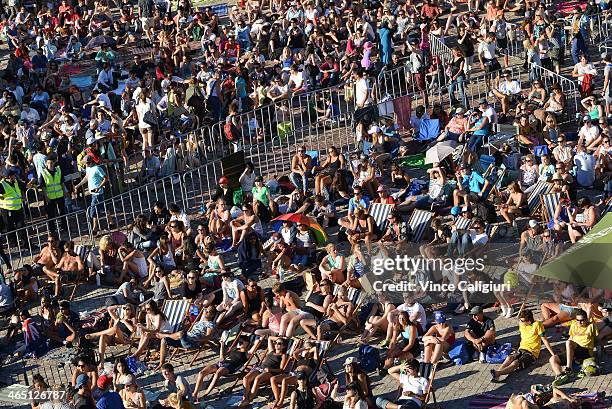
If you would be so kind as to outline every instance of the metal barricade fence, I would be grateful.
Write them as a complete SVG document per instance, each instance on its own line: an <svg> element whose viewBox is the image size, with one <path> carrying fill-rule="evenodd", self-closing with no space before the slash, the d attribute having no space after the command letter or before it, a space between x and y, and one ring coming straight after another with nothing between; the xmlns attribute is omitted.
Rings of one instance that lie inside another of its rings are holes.
<svg viewBox="0 0 612 409"><path fill-rule="evenodd" d="M589 16L589 23L590 29L592 36L592 42L604 41L609 40L612 34L612 15L608 13L599 13L594 15Z"/></svg>
<svg viewBox="0 0 612 409"><path fill-rule="evenodd" d="M190 211L197 210L202 213L205 211L204 204L213 198L212 196L218 185L217 181L223 173L222 165L220 160L206 164L198 168L188 171L182 175L183 198L186 211Z"/></svg>
<svg viewBox="0 0 612 409"><path fill-rule="evenodd" d="M527 33L522 27L521 25L513 23L507 23L510 28L508 32L508 42L506 51L509 56L518 57L523 57L525 52L524 41L527 37Z"/></svg>
<svg viewBox="0 0 612 409"><path fill-rule="evenodd" d="M94 206L87 207L87 219L92 235L94 232L91 225L92 217L97 219L99 223L98 229L109 230L113 230L118 227L124 228L130 225L135 219L140 214L151 211L156 201L160 201L164 203L174 203L178 204L185 210L185 203L183 193L182 180L179 175L172 175L154 181L135 189L106 200Z"/></svg>
<svg viewBox="0 0 612 409"><path fill-rule="evenodd" d="M560 86L564 96L565 96L565 112L567 117L559 119L559 123L565 123L574 121L579 110L580 93L577 83L572 80L540 66L530 63L530 69L531 73L541 80L546 89L550 89L551 85L556 84Z"/></svg>

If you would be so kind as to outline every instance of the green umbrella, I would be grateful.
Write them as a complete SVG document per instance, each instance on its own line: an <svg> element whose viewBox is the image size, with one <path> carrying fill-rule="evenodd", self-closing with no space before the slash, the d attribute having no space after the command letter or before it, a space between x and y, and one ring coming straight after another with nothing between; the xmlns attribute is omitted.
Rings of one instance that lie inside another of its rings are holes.
<svg viewBox="0 0 612 409"><path fill-rule="evenodd" d="M595 288L612 290L612 212L605 216L594 226L592 230L566 251L549 263L542 267L534 273L539 276L557 279L561 281Z"/></svg>

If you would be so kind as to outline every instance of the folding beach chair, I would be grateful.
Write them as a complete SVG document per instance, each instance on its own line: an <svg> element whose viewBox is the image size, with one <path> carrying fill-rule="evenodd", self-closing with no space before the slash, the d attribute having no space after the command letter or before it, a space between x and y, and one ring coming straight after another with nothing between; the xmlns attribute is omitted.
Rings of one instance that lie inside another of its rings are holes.
<svg viewBox="0 0 612 409"><path fill-rule="evenodd" d="M608 199L607 203L604 203L602 207L602 209L600 213L601 214L601 218L603 218L607 213L612 211L612 199Z"/></svg>
<svg viewBox="0 0 612 409"><path fill-rule="evenodd" d="M174 347L174 351L170 355L168 359L168 363L178 358L180 353L187 354L191 354L192 358L189 364L191 367L197 359L204 350L210 347L214 344L211 339L205 342L201 343L198 347L189 349L181 347ZM194 325L204 319L204 309L201 310L196 318L189 327L188 332L192 329ZM213 334L217 332L216 328ZM170 348L170 346L167 347Z"/></svg>
<svg viewBox="0 0 612 409"><path fill-rule="evenodd" d="M426 228L427 228L432 217L434 213L419 209L414 209L408 223L413 233L413 242L417 243L421 240Z"/></svg>
<svg viewBox="0 0 612 409"><path fill-rule="evenodd" d="M539 180L529 194L527 199L527 203L530 216L533 216L538 210L541 204L540 195L549 193L552 188L552 185L545 181Z"/></svg>
<svg viewBox="0 0 612 409"><path fill-rule="evenodd" d="M384 232L386 229L388 222L387 218L391 212L394 206L393 204L372 203L369 209L369 214L373 217L377 227L379 231Z"/></svg>
<svg viewBox="0 0 612 409"><path fill-rule="evenodd" d="M349 325L356 320L359 310L361 307L367 296L365 292L358 289L354 289L355 291L351 293L350 288L347 297L351 302L354 306L353 312L347 319L346 324L342 325L338 332L331 342L330 347L336 344ZM356 326L359 327L359 325Z"/></svg>
<svg viewBox="0 0 612 409"><path fill-rule="evenodd" d="M421 409L436 408L441 408L438 404L435 396L435 392L433 386L433 382L435 379L437 364L428 363L420 362L417 374L419 376L428 379L428 385L424 395L423 402ZM403 389L401 384L398 390L398 394L396 400L398 400L402 397ZM430 398L433 398L433 404L429 404Z"/></svg>
<svg viewBox="0 0 612 409"><path fill-rule="evenodd" d="M462 216L458 216L454 221L455 227L456 225L457 230L464 230L468 229L471 224L473 220L471 219L466 218Z"/></svg>
<svg viewBox="0 0 612 409"><path fill-rule="evenodd" d="M542 218L545 223L548 223L554 218L555 210L561 199L561 193L547 193L540 196L543 212L543 218Z"/></svg>
<svg viewBox="0 0 612 409"><path fill-rule="evenodd" d="M248 336L251 347L249 349L247 361L233 374L226 376L229 378L235 378L233 383L228 387L222 391L219 392L221 395L230 393L234 389L237 384L251 369L251 363L255 359L258 364L260 360L257 353L260 348L263 341L266 337L262 337L252 334ZM228 353L232 351L236 346L238 342L238 336L232 344L232 345L228 351Z"/></svg>

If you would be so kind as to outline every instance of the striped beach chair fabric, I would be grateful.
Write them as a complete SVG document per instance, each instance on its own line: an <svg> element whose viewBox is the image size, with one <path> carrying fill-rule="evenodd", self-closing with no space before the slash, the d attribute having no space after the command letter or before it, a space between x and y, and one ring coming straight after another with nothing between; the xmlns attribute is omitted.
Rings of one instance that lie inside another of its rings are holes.
<svg viewBox="0 0 612 409"><path fill-rule="evenodd" d="M534 187L529 194L527 201L530 216L533 216L539 208L541 204L540 195L549 193L552 188L552 185L545 181L538 181Z"/></svg>
<svg viewBox="0 0 612 409"><path fill-rule="evenodd" d="M369 210L369 214L373 217L377 227L378 227L379 231L385 231L388 223L387 219L392 210L394 206L393 204L371 203Z"/></svg>
<svg viewBox="0 0 612 409"><path fill-rule="evenodd" d="M409 224L413 233L413 242L419 242L424 234L425 230L428 226L433 214L432 212L427 211L419 209L415 209L412 214L409 220Z"/></svg>
<svg viewBox="0 0 612 409"><path fill-rule="evenodd" d="M191 304L189 300L184 299L180 300L167 300L164 302L162 310L167 319L170 324L172 329L172 333L177 332L180 328Z"/></svg>
<svg viewBox="0 0 612 409"><path fill-rule="evenodd" d="M472 219L465 218L465 217L460 216L455 219L454 223L457 229L460 230L464 230L468 229L472 222Z"/></svg>
<svg viewBox="0 0 612 409"><path fill-rule="evenodd" d="M542 204L544 211L543 218L544 222L548 223L553 219L557 205L558 205L561 199L561 193L547 193L540 196Z"/></svg>

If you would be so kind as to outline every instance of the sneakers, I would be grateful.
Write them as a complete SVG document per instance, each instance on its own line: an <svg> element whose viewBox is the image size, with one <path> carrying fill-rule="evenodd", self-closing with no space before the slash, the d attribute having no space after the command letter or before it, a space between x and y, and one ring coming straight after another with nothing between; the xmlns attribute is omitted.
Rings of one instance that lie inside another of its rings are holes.
<svg viewBox="0 0 612 409"><path fill-rule="evenodd" d="M478 358L480 363L486 363L486 357L484 352L480 352L479 354L479 358Z"/></svg>
<svg viewBox="0 0 612 409"><path fill-rule="evenodd" d="M557 387L566 383L568 383L570 378L571 374L570 372L565 372L561 374L555 377L555 378L551 383L553 387Z"/></svg>
<svg viewBox="0 0 612 409"><path fill-rule="evenodd" d="M506 318L512 318L513 314L514 314L514 310L512 306L509 306L506 310L506 314L503 316Z"/></svg>

